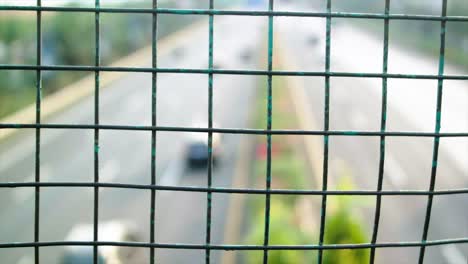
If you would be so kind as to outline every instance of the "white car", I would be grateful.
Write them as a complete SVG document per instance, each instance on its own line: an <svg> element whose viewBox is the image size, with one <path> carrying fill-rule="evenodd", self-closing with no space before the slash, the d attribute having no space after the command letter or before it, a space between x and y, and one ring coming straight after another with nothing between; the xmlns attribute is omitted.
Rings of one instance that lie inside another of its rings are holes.
<svg viewBox="0 0 468 264"><path fill-rule="evenodd" d="M140 237L133 227L127 223L119 221L108 221L110 222L99 223L98 234L99 241L124 242L141 242ZM141 248L127 247L105 246L98 246L98 264L114 264L135 263L135 260L140 257L143 252ZM93 246L68 246L65 251L62 258L61 264L88 264L93 263ZM93 224L79 224L72 229L66 237L65 241L93 241Z"/></svg>

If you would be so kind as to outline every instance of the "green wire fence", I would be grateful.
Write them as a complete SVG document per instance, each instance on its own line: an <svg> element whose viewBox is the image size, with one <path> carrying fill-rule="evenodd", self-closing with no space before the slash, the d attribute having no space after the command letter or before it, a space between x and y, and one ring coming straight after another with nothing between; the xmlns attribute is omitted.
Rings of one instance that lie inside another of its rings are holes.
<svg viewBox="0 0 468 264"><path fill-rule="evenodd" d="M35 11L37 15L37 60L35 65L15 64L0 64L0 70L36 70L36 124L10 124L0 123L0 129L35 129L35 182L16 182L0 183L0 188L35 188L34 242L0 243L0 248L13 248L34 247L35 264L39 263L40 249L44 247L67 246L93 246L93 263L98 264L98 247L103 246L120 246L149 248L149 263L157 263L156 248L180 249L197 249L205 251L205 263L211 263L210 252L214 250L231 250L241 251L256 250L263 251L263 263L268 263L269 251L282 250L311 250L318 251L318 263L322 263L324 250L355 249L370 249L370 263L374 263L376 248L420 247L418 263L423 264L426 247L449 244L468 244L468 237L439 240L427 240L431 216L433 196L468 194L468 188L441 190L435 190L440 138L451 137L468 138L468 132L440 133L443 86L444 80L468 80L468 75L444 75L445 34L447 22L468 22L468 16L447 16L447 0L442 0L442 12L440 16L430 15L390 14L390 0L386 0L384 13L366 13L332 12L332 0L326 0L326 12L306 12L274 11L274 0L269 0L267 11L218 10L214 8L214 0L209 0L209 9L178 9L158 8L157 0L152 0L152 8L118 8L100 7L100 0L95 0L95 7L51 7L42 5L41 0L37 0L36 6L0 6L0 11ZM238 188L221 188L212 186L212 133L265 135L267 142L267 154L266 189ZM213 69L213 39L214 17L224 15L249 16L261 16L268 17L268 45L267 70ZM94 188L94 220L93 241L80 242L74 241L40 242L40 189L51 187L85 187ZM213 78L214 74L250 75L267 76L267 125L265 129L213 128ZM325 67L324 71L281 71L273 70L273 18L278 16L291 17L317 17L326 18L326 36ZM40 177L41 137L41 129L83 129L94 130L94 181L81 183L63 182L42 182ZM324 130L272 130L272 76L321 76L325 78L324 119ZM292 190L271 188L271 158L272 152L271 139L273 135L319 135L324 137L322 190ZM95 61L93 66L45 65L42 62L42 31L41 20L43 12L78 12L95 14ZM75 125L71 124L41 124L42 71L77 71L94 72L95 76L94 124ZM330 72L331 32L333 18L371 19L384 21L383 64L381 73L346 72ZM157 131L194 132L207 134L209 159L207 181L207 187L164 186L156 184ZM110 67L100 65L100 13L144 13L152 16L152 67ZM152 107L151 126L104 125L99 122L100 97L100 72L143 72L152 73ZM151 131L151 185L109 183L100 182L99 173L99 130L120 130ZM382 102L380 131L334 131L329 129L330 93L330 79L335 77L352 77L377 78L382 80ZM377 190L336 191L327 189L329 138L337 136L374 136L380 138L380 153ZM177 73L206 74L208 78L208 128L198 128L157 126L156 102L161 99L157 97L157 73ZM99 188L117 188L151 190L150 213L150 240L146 242L115 242L101 241L98 236ZM423 20L440 22L440 46L438 74L392 74L387 72L388 66L389 26L391 20ZM193 15L208 16L209 45L208 50L208 69L173 68L158 68L157 52L158 14ZM256 194L265 195L264 239L262 245L232 245L211 243L211 224L212 198L213 193L238 194ZM387 92L387 81L392 78L415 79L432 79L438 81L437 94L436 124L433 132L386 132ZM156 192L162 190L206 193L206 236L204 244L183 244L155 243L155 235ZM382 190L386 137L433 137L433 153L429 190L408 190L390 191ZM309 195L322 197L319 240L318 244L302 245L269 245L270 201L271 195ZM327 196L376 196L376 208L370 243L356 244L324 244ZM427 204L422 236L420 241L408 241L385 243L377 243L381 209L382 196L420 196L427 197Z"/></svg>

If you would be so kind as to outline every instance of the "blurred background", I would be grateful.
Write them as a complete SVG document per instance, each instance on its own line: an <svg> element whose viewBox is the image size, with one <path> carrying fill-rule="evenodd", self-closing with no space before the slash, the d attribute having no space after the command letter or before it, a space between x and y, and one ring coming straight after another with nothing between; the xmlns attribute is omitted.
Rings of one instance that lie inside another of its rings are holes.
<svg viewBox="0 0 468 264"><path fill-rule="evenodd" d="M151 191L119 188L99 188L99 239L105 241L127 241L148 242L151 220L156 224L156 243L176 243L205 244L206 226L210 223L212 244L263 244L265 195L213 193L211 220L207 219L207 194L202 192L156 191L156 219L150 217ZM98 175L103 183L151 184L151 155L156 157L156 184L164 186L207 187L208 137L206 133L157 132L156 150L151 149L151 131L100 130ZM214 17L213 50L213 68L228 70L267 70L268 17L220 15ZM265 76L225 74L213 74L213 126L217 128L248 128L265 129L267 125L268 82ZM383 73L384 19L331 18L330 72ZM267 161L266 136L213 133L213 187L265 189ZM273 70L324 72L325 68L326 18L281 16L273 18ZM82 187L42 187L40 206L40 241L92 241L94 189ZM95 13L43 11L42 16L42 65L94 66L95 46ZM83 129L43 129L41 133L40 181L51 182L94 182L94 131ZM158 126L203 128L208 126L209 108L209 80L206 74L178 73L157 73L156 117ZM208 69L209 25L206 15L181 14L157 14L157 67L174 69ZM324 136L274 135L272 139L272 189L313 190L322 189ZM381 131L382 78L332 77L330 81L330 130L359 131ZM415 20L391 20L389 30L388 73L438 75L441 21ZM379 175L380 137L350 135L329 137L328 190L376 190ZM42 71L42 122L49 124L94 124L94 72ZM324 130L325 77L273 76L273 129L297 129ZM152 14L101 13L100 55L102 66L151 67ZM101 72L100 123L107 125L151 126L152 109L152 73L117 73ZM437 100L437 79L388 79L386 131L434 132ZM433 137L386 137L383 190L428 190L432 166ZM321 195L271 195L270 245L311 245L319 241ZM327 204L324 244L371 243L376 204L374 196L330 196ZM377 242L421 241L428 196L383 196ZM36 11L0 10L0 65L36 65ZM35 123L36 70L2 70L0 74L0 123ZM31 242L34 238L34 188L0 188L0 243ZM10 133L0 137L0 182L35 182L35 130L2 130ZM461 194L435 196L427 240L468 238L467 192ZM445 137L440 139L436 190L468 189L468 137ZM444 80L440 132L468 132L468 80ZM468 71L468 21L448 21L446 29L444 74L466 76ZM41 263L92 263L92 247L41 247ZM464 264L468 261L467 243L427 247L424 263ZM390 13L441 16L442 0L391 0ZM100 247L100 258L103 263L149 263L149 249ZM155 249L158 263L204 263L205 250ZM417 263L420 251L417 247L376 249L376 263ZM386 1L366 0L356 1L332 0L332 12L384 13ZM274 0L274 11L326 12L326 0ZM229 252L211 250L212 263L261 263L263 251ZM334 250L324 252L324 263L368 263L370 250ZM270 263L308 263L317 259L317 251L270 251ZM0 248L0 263L34 264L34 248ZM268 10L268 0L214 0L215 9ZM158 7L173 9L209 9L209 0L158 0ZM101 7L126 8L152 8L152 1L100 0ZM42 6L77 7L95 7L95 0L42 0ZM449 0L447 15L468 17L468 6L464 0ZM36 6L36 0L0 0L0 6Z"/></svg>

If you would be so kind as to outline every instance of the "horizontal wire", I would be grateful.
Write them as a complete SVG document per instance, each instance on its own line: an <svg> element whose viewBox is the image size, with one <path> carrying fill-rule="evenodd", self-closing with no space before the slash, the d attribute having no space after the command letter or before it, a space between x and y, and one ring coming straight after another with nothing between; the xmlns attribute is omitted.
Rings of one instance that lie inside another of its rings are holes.
<svg viewBox="0 0 468 264"><path fill-rule="evenodd" d="M151 248L182 249L195 249L204 250L208 249L213 250L235 250L239 251L256 250L320 250L360 249L379 248L394 248L407 247L434 246L450 244L463 244L468 243L468 238L455 238L453 239L447 239L411 242L391 242L371 244L370 243L354 244L329 244L318 246L320 245L270 245L266 246L260 245L229 245L225 244L219 245L193 244L171 243L157 243L135 242L122 242L100 241L96 242L90 241L61 241L39 242L26 242L0 243L0 248L8 248L39 247L72 246L111 246L128 247Z"/></svg>
<svg viewBox="0 0 468 264"><path fill-rule="evenodd" d="M329 13L323 12L308 12L286 11L254 11L232 10L225 10L215 9L211 10L205 9L185 9L163 8L149 9L151 8L110 8L102 7L98 8L86 7L56 7L20 6L0 6L0 11L33 11L56 12L84 12L93 13L97 12L106 13L122 13L163 14L186 15L222 15L245 16L265 16L288 17L315 17L324 18L328 17L345 18L370 19L414 20L441 21L468 22L468 16L447 16L427 15L405 14L394 14L372 13L338 12L333 12Z"/></svg>
<svg viewBox="0 0 468 264"><path fill-rule="evenodd" d="M96 71L109 72L126 72L167 73L205 74L243 75L262 75L285 76L300 76L323 77L354 77L377 78L406 79L432 79L437 80L441 79L454 80L468 80L468 75L444 75L422 74L409 74L387 73L366 73L344 72L325 72L319 71L315 72L309 71L271 71L263 70L215 69L171 68L132 67L95 66L81 65L39 65L17 64L0 64L0 70L31 70L54 71L87 71L92 72Z"/></svg>
<svg viewBox="0 0 468 264"><path fill-rule="evenodd" d="M53 187L94 187L136 189L171 191L249 194L306 195L402 196L453 195L468 194L468 189L454 189L429 191L423 190L384 190L380 191L370 190L338 191L277 189L267 190L263 189L173 186L93 182L7 182L0 184L0 188ZM300 17L326 17L377 19L441 21L468 22L468 16L448 16L360 13L336 12L327 13L317 12L261 11L182 9L158 8L154 9L142 8L102 8L24 6L0 6L0 11L11 11L75 12L128 13L195 15L275 16ZM449 244L461 244L468 243L468 238L449 239L425 241L352 244L313 245L219 245L123 242L93 241L65 241L0 243L0 248L38 247L61 246L113 246L213 250L323 250L381 248L390 247L410 247L433 246ZM415 74L330 72L271 71L259 70L187 69L131 67L81 66L55 65L12 65L0 64L0 70L73 71L131 72L164 73L215 74L293 76L389 78L408 79L459 80L468 80L468 75L437 75ZM418 137L468 137L468 132L446 133L359 131L324 131L302 130L277 130L218 128L203 128L152 126L45 124L44 124L0 124L0 129L88 129L187 132L205 132L233 134L300 135L361 136L395 136Z"/></svg>
<svg viewBox="0 0 468 264"><path fill-rule="evenodd" d="M295 195L319 195L350 196L406 196L451 195L468 194L468 188L460 189L434 190L435 191L419 190L384 190L380 191L370 190L351 190L347 191L343 190L329 190L325 191L319 190L305 190L283 189L273 189L269 190L263 189L235 188L209 187L179 186L149 185L143 184L108 183L102 182L97 183L91 182L7 182L3 183L0 183L0 188L11 188L46 187L97 187L110 188L133 189L155 190L162 191L202 192L224 193L239 194L254 194Z"/></svg>
<svg viewBox="0 0 468 264"><path fill-rule="evenodd" d="M107 125L99 124L100 125L89 124L22 124L0 123L0 129L33 129L37 128L46 129L91 129L114 130L147 131L183 132L206 133L236 134L255 135L315 135L319 136L323 135L336 136L373 136L406 137L468 137L468 132L445 132L441 133L431 132L409 132L397 131L393 132L389 131L343 131L331 130L327 131L319 130L301 130L279 129L270 130L262 129L248 129L226 128L205 128L187 127L153 126L117 125Z"/></svg>

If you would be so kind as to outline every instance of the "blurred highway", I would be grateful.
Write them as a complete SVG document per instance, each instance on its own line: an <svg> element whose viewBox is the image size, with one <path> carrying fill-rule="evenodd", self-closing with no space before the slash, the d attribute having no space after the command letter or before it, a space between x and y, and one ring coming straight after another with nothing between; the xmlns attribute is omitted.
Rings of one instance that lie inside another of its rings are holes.
<svg viewBox="0 0 468 264"><path fill-rule="evenodd" d="M331 77L330 130L380 131L381 79L353 78ZM388 98L387 131L416 131L433 132L435 119L437 80L420 80L388 79ZM431 169L433 138L387 137L384 182L384 190L428 189ZM383 44L383 21L381 35L373 35L353 25L351 19L333 19L331 38L331 71L346 72L382 72ZM357 189L375 190L377 185L380 143L378 137L340 137L330 137L329 166L331 184L330 189L336 189L336 184L341 176L351 174ZM294 63L284 70L325 71L325 18L288 18L275 19L276 33L286 54ZM383 242L420 241L426 209L427 198L415 196L388 196L383 198L378 241ZM435 196L428 240L468 237L468 195ZM436 189L468 188L468 138L443 138L440 145ZM444 88L442 116L442 132L468 132L468 81L444 81ZM416 52L400 48L395 42L396 37L390 33L389 64L389 73L437 74L438 59L426 57ZM323 130L324 100L324 77L297 77L302 79L309 107L316 121L316 130ZM438 263L459 264L466 263L468 248L467 244L433 247L427 248L425 263ZM378 263L416 263L420 248L389 248L376 250ZM365 204L361 217L368 223L369 242L373 224L375 201L371 198ZM303 7L286 4L278 5L277 9L305 11ZM467 74L447 64L445 74Z"/></svg>
<svg viewBox="0 0 468 264"><path fill-rule="evenodd" d="M41 181L93 182L93 130L43 130L41 150ZM331 77L330 130L363 130L376 131L380 130L381 80L377 79ZM102 182L150 184L150 153L151 133L146 131L104 131L100 131L100 178ZM201 74L159 74L158 79L158 126L194 126L208 119L208 77ZM158 191L156 201L156 241L163 243L205 243L206 194ZM387 131L415 131L434 132L437 80L388 79ZM214 64L219 69L256 69L260 53L255 52L266 38L265 27L268 18L223 16L215 18L214 47ZM384 183L384 190L428 190L432 158L433 138L387 137ZM77 223L93 223L93 188L41 188L41 241L61 241ZM101 92L100 117L102 124L151 125L151 73L129 73ZM330 189L335 189L341 175L352 175L357 189L376 190L379 159L379 137L349 137L341 136L330 138ZM331 70L343 72L381 72L383 35L372 35L352 25L350 19L333 19L331 46ZM295 63L285 70L324 71L325 19L317 18L282 17L274 19L276 35L287 56ZM214 122L219 127L247 127L247 119L258 82L255 76L214 75ZM421 237L427 198L412 196L389 196L383 198L378 242L419 241ZM192 170L185 167L184 152L190 133L158 132L157 145L157 184L176 186L206 186L206 169ZM32 188L0 189L0 243L33 241L34 192ZM141 241L149 241L150 191L100 188L100 221L120 219L134 223L142 234ZM34 131L22 131L6 142L0 142L0 182L34 182ZM467 195L435 196L429 234L429 240L468 236ZM442 138L438 166L436 189L468 188L468 138ZM176 44L168 54L158 58L158 66L172 68L206 68L208 64L208 26L206 20L204 25ZM442 132L468 132L468 81L444 81L444 99L442 113ZM390 35L389 73L409 73L437 74L438 60L398 47L395 36ZM243 135L222 135L223 158L213 174L213 186L231 186L238 145ZM94 98L90 97L44 121L49 123L93 124ZM324 77L295 77L303 79L305 92L319 131L323 128ZM468 253L468 245L427 247L425 263L462 264ZM222 244L229 196L216 194L213 199L212 242ZM420 248L387 248L377 250L377 263L416 263ZM157 257L160 263L201 263L204 258L204 250L156 250ZM33 248L0 249L0 263L32 264ZM374 200L370 199L355 212L368 224L370 238L374 215ZM63 247L41 248L41 263L58 263ZM274 9L304 11L304 7L299 7L283 1ZM447 64L447 74L467 74ZM213 251L214 263L219 263L219 251ZM141 66L150 66L150 53L147 61L141 61ZM144 258L150 251L144 250Z"/></svg>
<svg viewBox="0 0 468 264"><path fill-rule="evenodd" d="M41 181L93 182L93 130L42 130L41 161ZM100 131L100 181L105 182L150 184L150 151L151 133L147 131ZM194 121L208 122L208 75L184 74L162 74L158 75L157 113L158 126L195 126ZM159 191L156 200L156 241L162 243L205 243L206 194ZM265 18L227 17L215 18L214 37L214 62L216 67L228 69L255 69L258 61L256 50L263 37ZM93 223L93 188L41 188L40 226L40 241L61 241L76 223ZM141 73L129 73L111 84L112 88L103 90L100 96L100 124L151 125L151 74ZM253 76L216 75L214 79L214 123L219 127L245 127L258 79ZM157 136L157 174L158 184L177 186L207 186L206 169L192 170L185 167L184 149L189 133L161 132ZM33 241L34 192L32 188L0 189L0 243ZM100 188L99 220L121 219L129 221L137 226L142 236L141 242L149 241L150 191ZM19 133L7 141L0 143L0 182L34 182L34 130ZM208 24L206 20L203 25L174 46L169 54L158 58L158 67L183 68L208 68ZM230 187L239 143L241 136L223 135L222 144L223 158L213 172L213 186ZM49 123L93 124L94 100L93 96L44 121ZM212 243L222 243L228 195L213 195ZM157 250L156 255L160 263L202 263L205 251L190 250ZM0 249L1 263L32 264L33 248L17 249ZM56 263L63 251L63 247L41 248L41 263ZM219 252L213 251L214 263L218 262ZM142 66L150 66L150 53L147 61L141 61ZM251 58L242 58L244 52L253 53ZM149 258L149 250L144 254Z"/></svg>

